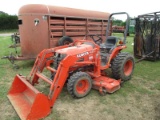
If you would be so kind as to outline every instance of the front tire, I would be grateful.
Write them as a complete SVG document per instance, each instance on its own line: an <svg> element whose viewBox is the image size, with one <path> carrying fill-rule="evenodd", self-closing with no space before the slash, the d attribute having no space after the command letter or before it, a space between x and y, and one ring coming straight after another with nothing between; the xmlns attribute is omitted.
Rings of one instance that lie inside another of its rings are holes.
<svg viewBox="0 0 160 120"><path fill-rule="evenodd" d="M111 66L113 77L116 79L121 79L122 81L126 81L130 79L131 79L131 77L133 73L135 63L134 60L133 56L128 53L119 53L114 59L112 63L112 68Z"/></svg>
<svg viewBox="0 0 160 120"><path fill-rule="evenodd" d="M82 72L77 72L73 74L68 81L67 86L68 91L73 97L77 98L81 98L89 94L90 91L92 87L92 80L90 76L91 75L86 74L88 73Z"/></svg>

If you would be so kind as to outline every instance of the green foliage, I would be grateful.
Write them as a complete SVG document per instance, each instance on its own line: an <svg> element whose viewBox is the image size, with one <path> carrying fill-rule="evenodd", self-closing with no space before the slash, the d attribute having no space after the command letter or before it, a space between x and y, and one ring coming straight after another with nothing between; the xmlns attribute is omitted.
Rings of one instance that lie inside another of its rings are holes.
<svg viewBox="0 0 160 120"><path fill-rule="evenodd" d="M121 26L125 26L126 22L123 21L118 19L114 19L112 24L114 25Z"/></svg>
<svg viewBox="0 0 160 120"><path fill-rule="evenodd" d="M18 23L17 20L18 22L18 17L15 15L9 15L3 12L0 12L0 30L14 29L18 29Z"/></svg>

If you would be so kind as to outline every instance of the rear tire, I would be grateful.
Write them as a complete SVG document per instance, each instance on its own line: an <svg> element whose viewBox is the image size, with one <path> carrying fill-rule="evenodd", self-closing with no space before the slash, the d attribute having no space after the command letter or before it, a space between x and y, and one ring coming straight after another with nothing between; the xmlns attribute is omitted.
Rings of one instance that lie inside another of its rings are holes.
<svg viewBox="0 0 160 120"><path fill-rule="evenodd" d="M64 36L60 38L58 42L58 46L66 45L72 43L73 41L73 39L72 38L67 36Z"/></svg>
<svg viewBox="0 0 160 120"><path fill-rule="evenodd" d="M88 73L82 72L77 72L73 74L68 81L67 85L67 89L70 94L74 97L77 98L81 98L89 94L90 91L92 87L92 80L90 76L91 75L86 74Z"/></svg>
<svg viewBox="0 0 160 120"><path fill-rule="evenodd" d="M128 53L119 53L114 59L112 63L112 68L111 66L113 77L116 79L121 79L122 81L126 81L130 79L131 79L132 73L133 75L134 66L135 62L134 61L134 57Z"/></svg>

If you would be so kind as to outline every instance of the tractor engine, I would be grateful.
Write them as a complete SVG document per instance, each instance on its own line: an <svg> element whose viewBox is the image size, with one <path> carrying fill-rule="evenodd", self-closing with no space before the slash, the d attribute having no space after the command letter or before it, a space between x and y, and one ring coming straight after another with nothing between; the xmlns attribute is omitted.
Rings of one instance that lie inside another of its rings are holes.
<svg viewBox="0 0 160 120"><path fill-rule="evenodd" d="M66 57L66 54L56 53L55 54L55 55L53 59L54 60L53 67L55 69L57 69L59 64L61 61L62 60Z"/></svg>

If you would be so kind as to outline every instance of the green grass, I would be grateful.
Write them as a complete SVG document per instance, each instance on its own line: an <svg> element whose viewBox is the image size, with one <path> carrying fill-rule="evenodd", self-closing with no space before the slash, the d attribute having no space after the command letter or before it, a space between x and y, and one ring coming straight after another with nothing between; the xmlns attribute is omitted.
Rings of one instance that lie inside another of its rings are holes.
<svg viewBox="0 0 160 120"><path fill-rule="evenodd" d="M131 80L130 80L123 85L120 90L112 94L108 94L105 96L100 96L97 90L92 90L89 95L81 99L75 99L71 97L67 91L65 86L63 90L56 102L51 114L44 120L52 120L54 117L54 120L64 120L71 119L69 120L80 119L78 120L88 119L86 120L94 119L123 120L134 119L148 120L155 119L160 119L159 112L160 114L160 109L156 107L160 105L160 61L153 62L149 61L143 61L135 65L134 73ZM0 60L0 120L19 120L19 118L6 96L9 89L13 80L15 75L19 73L25 75L25 76L29 74L34 62L35 61L19 61L15 63L20 66L20 69L13 69L13 67L8 60ZM12 43L10 37L0 37L0 58L16 50L7 47ZM133 54L133 46L131 45L133 41L133 36L129 36L131 37L127 37L127 49L125 50Z"/></svg>

